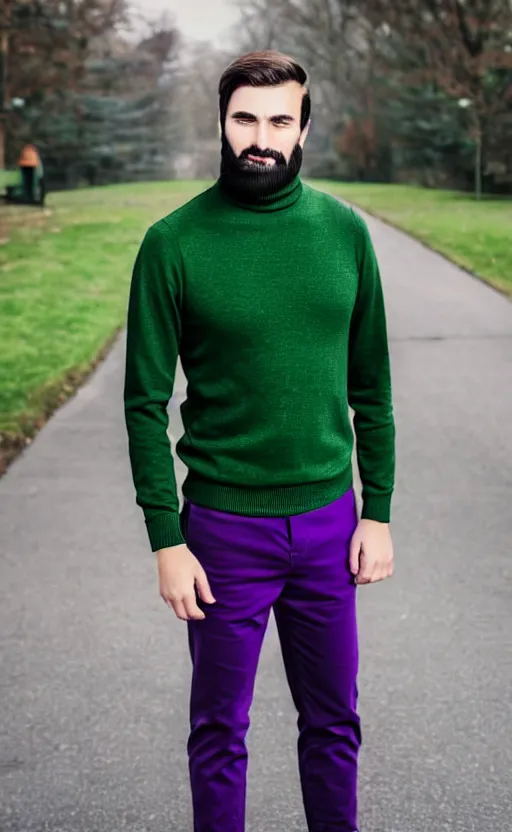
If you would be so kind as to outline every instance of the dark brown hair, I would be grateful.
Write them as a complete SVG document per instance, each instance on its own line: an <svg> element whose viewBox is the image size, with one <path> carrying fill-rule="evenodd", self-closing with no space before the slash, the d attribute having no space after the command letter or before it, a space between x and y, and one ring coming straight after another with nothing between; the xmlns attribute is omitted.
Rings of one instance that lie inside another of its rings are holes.
<svg viewBox="0 0 512 832"><path fill-rule="evenodd" d="M311 104L309 91L307 87L308 79L306 71L292 57L273 50L266 50L248 53L240 57L230 64L224 72L219 83L219 98L220 120L223 130L229 101L235 90L242 86L274 86L294 80L306 88L302 102L301 117L301 131L305 127L310 118Z"/></svg>

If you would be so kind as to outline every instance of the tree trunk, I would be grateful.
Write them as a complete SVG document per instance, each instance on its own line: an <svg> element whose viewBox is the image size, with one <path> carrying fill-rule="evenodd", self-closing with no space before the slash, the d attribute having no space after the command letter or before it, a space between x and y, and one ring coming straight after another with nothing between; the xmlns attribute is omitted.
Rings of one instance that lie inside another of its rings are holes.
<svg viewBox="0 0 512 832"><path fill-rule="evenodd" d="M475 196L477 200L480 200L482 195L482 133L479 125L476 132L475 159Z"/></svg>
<svg viewBox="0 0 512 832"><path fill-rule="evenodd" d="M5 118L8 99L7 88L7 68L8 46L8 35L6 29L0 32L0 170L5 169L5 137L6 127Z"/></svg>
<svg viewBox="0 0 512 832"><path fill-rule="evenodd" d="M5 121L0 113L0 171L5 169Z"/></svg>

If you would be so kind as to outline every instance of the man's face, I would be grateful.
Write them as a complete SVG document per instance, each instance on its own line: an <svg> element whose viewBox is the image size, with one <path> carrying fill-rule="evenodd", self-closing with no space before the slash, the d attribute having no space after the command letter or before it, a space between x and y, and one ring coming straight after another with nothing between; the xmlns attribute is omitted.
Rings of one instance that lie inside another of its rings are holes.
<svg viewBox="0 0 512 832"><path fill-rule="evenodd" d="M302 132L300 126L302 101L305 90L299 83L292 81L277 86L261 87L239 87L232 95L228 105L225 124L225 135L235 154L248 168L261 169L262 165L270 167L280 163L287 164L297 144L304 146L308 130L307 126Z"/></svg>

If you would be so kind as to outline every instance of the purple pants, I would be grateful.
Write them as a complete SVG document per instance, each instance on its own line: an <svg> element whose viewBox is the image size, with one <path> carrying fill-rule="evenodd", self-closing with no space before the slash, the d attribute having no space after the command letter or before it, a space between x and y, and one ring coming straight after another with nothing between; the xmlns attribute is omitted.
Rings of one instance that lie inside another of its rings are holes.
<svg viewBox="0 0 512 832"><path fill-rule="evenodd" d="M238 516L185 503L181 520L187 543L206 571L217 604L202 605L207 619L189 623L189 639L193 668L190 707L191 728L188 749L195 832L243 832L245 820L247 753L245 742L259 656L270 613L274 609L288 682L298 715L298 760L304 805L309 832L355 832L357 828L357 761L361 739L360 722L356 711L358 654L356 618L356 587L349 569L349 543L358 521L353 489L329 505L297 516L272 518Z"/></svg>

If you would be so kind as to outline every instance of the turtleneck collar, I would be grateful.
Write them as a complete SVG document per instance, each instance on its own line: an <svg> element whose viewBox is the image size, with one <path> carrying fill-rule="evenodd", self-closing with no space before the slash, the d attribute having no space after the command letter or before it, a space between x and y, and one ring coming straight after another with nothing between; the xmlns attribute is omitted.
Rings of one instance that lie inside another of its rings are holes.
<svg viewBox="0 0 512 832"><path fill-rule="evenodd" d="M273 212L283 210L288 208L295 204L301 196L303 189L303 185L298 173L293 180L280 189L273 193L264 195L253 194L245 196L239 193L233 193L221 176L217 181L215 186L221 195L226 201L243 209L258 212Z"/></svg>

